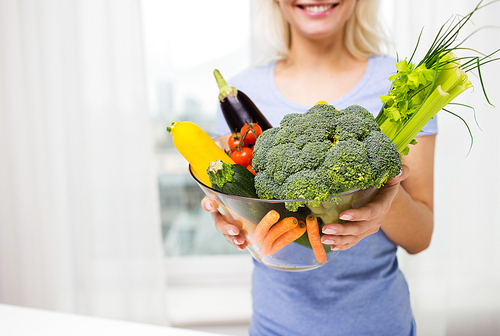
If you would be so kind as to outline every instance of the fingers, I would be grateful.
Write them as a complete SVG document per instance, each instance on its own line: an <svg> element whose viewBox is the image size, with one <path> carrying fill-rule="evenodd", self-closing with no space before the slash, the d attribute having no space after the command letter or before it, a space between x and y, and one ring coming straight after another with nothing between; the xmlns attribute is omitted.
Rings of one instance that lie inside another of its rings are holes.
<svg viewBox="0 0 500 336"><path fill-rule="evenodd" d="M352 223L334 224L328 224L324 225L322 230L324 234L321 240L323 244L331 246L332 250L345 250L357 244L362 239L379 231L380 225L367 222L350 222Z"/></svg>
<svg viewBox="0 0 500 336"><path fill-rule="evenodd" d="M373 233L377 231L376 227L378 227L377 223L361 222L350 222L352 223L335 224L337 223L332 224L328 224L324 225L322 230L325 236L360 236L368 232Z"/></svg>
<svg viewBox="0 0 500 336"><path fill-rule="evenodd" d="M324 235L322 239L323 244L331 245L332 250L345 250L357 244L362 239L379 231L386 214L389 210L397 190L380 190L374 200L366 205L358 209L352 209L341 212L340 219L347 222L327 224L323 226L322 231Z"/></svg>
<svg viewBox="0 0 500 336"><path fill-rule="evenodd" d="M322 230L324 234L322 238L322 242L332 246L332 250L345 250L357 244L362 239L378 231L391 205L397 191L397 184L394 188L380 190L374 200L366 205L358 209L351 209L341 212L340 219L348 222L327 224L323 226Z"/></svg>
<svg viewBox="0 0 500 336"><path fill-rule="evenodd" d="M218 212L218 202L214 199L207 196L206 196L202 199L201 204L201 206L203 210L213 213L214 212Z"/></svg>
<svg viewBox="0 0 500 336"><path fill-rule="evenodd" d="M247 246L248 242L239 227L234 224L233 220L222 215L218 210L218 202L214 199L207 196L202 199L201 204L202 209L206 211L211 213L212 218L215 224L216 229L223 234L226 239L234 245L237 249L243 250Z"/></svg>
<svg viewBox="0 0 500 336"><path fill-rule="evenodd" d="M247 246L248 242L245 237L242 231L237 226L233 224L223 215L216 211L217 212L212 212L212 218L215 224L216 229L223 234L225 238L233 244L237 249L243 250Z"/></svg>
<svg viewBox="0 0 500 336"><path fill-rule="evenodd" d="M372 202L358 209L352 209L341 212L340 219L348 222L327 224L323 226L322 230L323 234L322 240L323 244L331 245L332 250L345 250L357 244L362 239L378 231L386 214L389 210L394 196L390 197L386 191L387 195L377 196Z"/></svg>
<svg viewBox="0 0 500 336"><path fill-rule="evenodd" d="M379 218L381 222L385 216L389 211L393 200L397 192L397 188L396 190L391 190L379 191L379 193L373 200L373 201L360 208L356 209L350 209L345 211L340 214L340 220L353 222L355 221L362 222L366 222L375 220Z"/></svg>
<svg viewBox="0 0 500 336"><path fill-rule="evenodd" d="M384 216L390 209L392 202L398 191L399 185L402 181L408 177L410 173L409 167L403 164L401 172L398 176L387 180L387 181L383 187L379 189L378 193L372 201L363 207L356 209L351 209L341 212L339 219L346 221L369 221L381 216Z"/></svg>

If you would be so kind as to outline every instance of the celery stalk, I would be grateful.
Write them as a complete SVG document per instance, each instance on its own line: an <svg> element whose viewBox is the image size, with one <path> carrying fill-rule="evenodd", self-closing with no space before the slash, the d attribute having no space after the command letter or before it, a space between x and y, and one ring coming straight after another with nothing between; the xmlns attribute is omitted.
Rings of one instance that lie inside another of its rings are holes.
<svg viewBox="0 0 500 336"><path fill-rule="evenodd" d="M400 153L404 152L404 151L408 145L422 129L425 124L437 114L448 102L450 94L442 90L440 85L430 95L417 113L405 124L403 129L393 138L393 141Z"/></svg>
<svg viewBox="0 0 500 336"><path fill-rule="evenodd" d="M476 11L500 0L495 0L483 5L481 0L472 12L462 17L457 16L457 23L451 21L448 26L443 25L430 48L423 59L415 66L412 62L413 54L410 60L399 61L396 65L397 73L389 78L392 82L392 87L386 96L380 97L384 104L376 119L381 129L394 143L402 155L408 154L409 150L408 144L416 144L414 137L421 131L425 124L457 97L466 90L473 87L467 76L468 71L477 70L485 98L489 102L483 83L480 70L481 66L499 59L500 58L492 58L500 49L486 55L469 48L463 47L463 42L457 43L457 38L460 31ZM477 55L458 58L453 51L460 50L465 51L474 51ZM460 59L466 59L465 64L461 68Z"/></svg>

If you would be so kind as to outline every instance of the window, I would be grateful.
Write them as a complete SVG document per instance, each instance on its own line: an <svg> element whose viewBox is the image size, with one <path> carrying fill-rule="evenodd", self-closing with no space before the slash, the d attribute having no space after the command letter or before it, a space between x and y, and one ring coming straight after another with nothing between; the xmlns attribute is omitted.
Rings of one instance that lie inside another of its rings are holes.
<svg viewBox="0 0 500 336"><path fill-rule="evenodd" d="M187 172L187 163L174 147L170 135L164 130L172 120L191 121L197 124L211 135L217 104L218 89L213 76L213 70L218 68L227 79L250 65L250 1L236 1L226 0L210 1L198 0L186 2L175 1L143 0L143 17L148 81L152 123L154 130L161 213L166 256L208 255L241 253L230 245L214 228L210 215L200 209L200 202L204 194Z"/></svg>
<svg viewBox="0 0 500 336"><path fill-rule="evenodd" d="M166 132L166 126L173 121L193 121L211 135L218 103L218 89L213 74L214 69L218 68L226 79L251 65L250 0L181 1L165 0L141 0L144 31L145 50L151 118L154 136L166 266L168 278L169 304L173 305L170 318L173 325L180 326L217 320L222 321L241 322L249 317L251 312L249 288L252 264L249 252L236 250L215 228L210 215L201 209L200 202L205 195L188 173L186 161L174 147L171 135ZM239 309L235 309L234 296L238 296ZM217 310L213 306L213 299L217 299Z"/></svg>

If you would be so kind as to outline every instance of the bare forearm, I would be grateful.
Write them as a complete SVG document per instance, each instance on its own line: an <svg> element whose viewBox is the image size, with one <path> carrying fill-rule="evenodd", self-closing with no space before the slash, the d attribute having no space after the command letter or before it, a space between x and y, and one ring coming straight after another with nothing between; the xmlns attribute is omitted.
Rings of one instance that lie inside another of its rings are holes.
<svg viewBox="0 0 500 336"><path fill-rule="evenodd" d="M393 202L390 210L387 214L381 228L382 230L391 241L405 249L408 253L413 254L418 253L426 249L430 243L433 230L433 215L432 204L427 204L424 202L413 199L403 186L400 186L397 194Z"/></svg>

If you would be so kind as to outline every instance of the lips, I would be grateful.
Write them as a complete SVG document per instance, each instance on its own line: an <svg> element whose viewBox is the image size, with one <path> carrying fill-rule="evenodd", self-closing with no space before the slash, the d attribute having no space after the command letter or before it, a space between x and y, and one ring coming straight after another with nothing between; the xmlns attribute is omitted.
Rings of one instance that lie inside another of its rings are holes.
<svg viewBox="0 0 500 336"><path fill-rule="evenodd" d="M296 6L303 10L306 14L314 16L323 15L329 13L332 9L338 5L338 3L335 3L331 4L300 4Z"/></svg>

